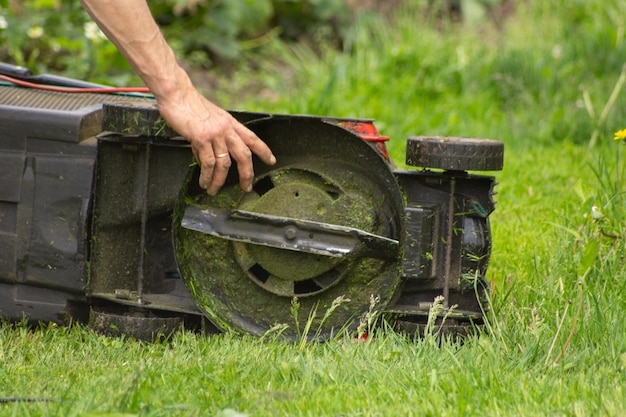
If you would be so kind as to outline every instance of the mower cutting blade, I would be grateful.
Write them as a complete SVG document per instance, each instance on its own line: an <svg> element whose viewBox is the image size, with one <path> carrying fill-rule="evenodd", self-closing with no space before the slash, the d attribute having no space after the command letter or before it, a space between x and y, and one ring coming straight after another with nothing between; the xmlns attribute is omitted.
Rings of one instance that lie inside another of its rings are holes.
<svg viewBox="0 0 626 417"><path fill-rule="evenodd" d="M250 212L241 210L222 210L214 208L202 208L195 206L188 206L185 210L181 223L181 227L231 240L327 256L345 258L368 257L382 259L395 258L398 254L399 241L373 234L354 228L318 222Z"/></svg>

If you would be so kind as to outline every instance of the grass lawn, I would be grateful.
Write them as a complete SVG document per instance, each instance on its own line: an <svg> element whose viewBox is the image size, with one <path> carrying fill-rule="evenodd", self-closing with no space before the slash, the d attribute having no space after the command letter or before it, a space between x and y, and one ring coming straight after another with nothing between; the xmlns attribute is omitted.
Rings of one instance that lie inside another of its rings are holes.
<svg viewBox="0 0 626 417"><path fill-rule="evenodd" d="M242 69L231 82L244 84L252 76L268 93L238 101L224 88L217 93L223 106L240 109L376 118L378 127L392 138L389 147L394 161L403 164L405 138L416 133L484 137L502 140L506 145L504 170L497 173L497 210L492 216L493 252L488 277L493 282L493 316L485 333L462 344L430 337L410 341L382 327L364 344L343 336L324 344L287 343L273 339L223 335L205 336L181 331L167 342L148 344L130 340L103 337L81 327L44 326L35 330L19 324L0 326L0 397L35 398L49 401L0 403L0 416L588 416L619 416L626 415L626 148L613 139L613 133L626 127L626 93L621 90L623 66L626 62L626 4L619 0L518 1L514 13L496 19L479 15L461 24L425 18L419 6L408 6L385 22L370 14L358 20L342 54L331 50L315 55L303 47L267 46L280 54L287 76L270 63L255 72Z"/></svg>

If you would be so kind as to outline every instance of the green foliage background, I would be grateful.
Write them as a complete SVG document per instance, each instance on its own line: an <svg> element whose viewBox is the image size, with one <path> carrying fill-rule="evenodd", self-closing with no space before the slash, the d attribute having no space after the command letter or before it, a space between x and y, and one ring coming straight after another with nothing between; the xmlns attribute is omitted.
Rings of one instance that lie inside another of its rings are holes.
<svg viewBox="0 0 626 417"><path fill-rule="evenodd" d="M596 129L605 137L620 128L626 114L626 95L619 95L606 119L600 123L600 116L626 62L626 43L624 39L626 3L617 1L551 1L515 1L513 9L507 13L482 14L482 19L462 22L450 21L425 11L425 7L407 2L397 8L391 18L375 14L360 14L345 35L343 50L324 49L320 57L305 45L297 45L282 54L295 75L290 84L283 79L268 88L288 92L280 110L287 112L307 112L342 116L375 117L383 129L403 147L402 138L408 134L430 134L480 136L504 139L512 144L552 144L567 140L579 143L587 142ZM267 105L256 98L243 106ZM274 68L268 67L258 73L273 72Z"/></svg>
<svg viewBox="0 0 626 417"><path fill-rule="evenodd" d="M342 0L205 0L158 0L148 2L155 18L180 58L188 62L205 68L242 58L246 51L255 49L274 38L301 40L305 38L320 40L340 37L342 29L348 17L348 10ZM26 67L36 72L47 72L62 73L70 77L123 85L139 82L131 73L128 64L111 43L101 37L89 33L90 18L82 8L78 0L0 0L0 60Z"/></svg>

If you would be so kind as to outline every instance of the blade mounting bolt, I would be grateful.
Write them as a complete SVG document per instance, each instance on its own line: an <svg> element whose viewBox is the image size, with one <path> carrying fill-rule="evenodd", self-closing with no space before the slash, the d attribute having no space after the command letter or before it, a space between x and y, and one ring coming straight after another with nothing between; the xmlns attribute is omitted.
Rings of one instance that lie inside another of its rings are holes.
<svg viewBox="0 0 626 417"><path fill-rule="evenodd" d="M285 230L284 235L287 240L294 240L297 236L297 228L293 226L288 226Z"/></svg>

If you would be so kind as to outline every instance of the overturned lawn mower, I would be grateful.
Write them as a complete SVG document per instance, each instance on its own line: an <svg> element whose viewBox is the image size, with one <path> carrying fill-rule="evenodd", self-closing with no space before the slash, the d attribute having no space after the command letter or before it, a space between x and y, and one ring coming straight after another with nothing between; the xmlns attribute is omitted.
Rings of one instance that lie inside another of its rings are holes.
<svg viewBox="0 0 626 417"><path fill-rule="evenodd" d="M383 138L370 120L232 112L271 147L279 162L269 168L256 159L254 190L246 194L239 186L234 166L224 187L214 198L198 187L199 168L193 164L189 144L166 126L150 98L91 93L73 94L2 85L0 91L0 316L18 320L66 322L88 320L100 330L142 338L187 324L194 325L207 319L218 328L260 335L279 326L285 337L296 338L309 328L309 337L324 339L343 329L355 330L362 318L373 310L383 314L400 329L413 333L423 330L435 298L443 297L443 331L463 334L481 324L487 308L485 275L491 249L489 216L493 209L494 177L467 173L502 169L503 143L489 140L435 137L409 137L406 149L406 164L420 169L398 170L389 159Z"/></svg>

